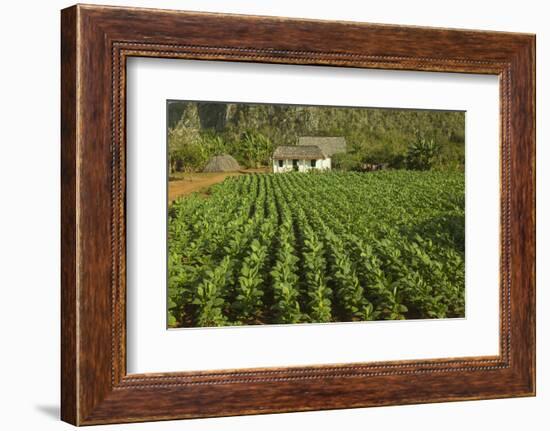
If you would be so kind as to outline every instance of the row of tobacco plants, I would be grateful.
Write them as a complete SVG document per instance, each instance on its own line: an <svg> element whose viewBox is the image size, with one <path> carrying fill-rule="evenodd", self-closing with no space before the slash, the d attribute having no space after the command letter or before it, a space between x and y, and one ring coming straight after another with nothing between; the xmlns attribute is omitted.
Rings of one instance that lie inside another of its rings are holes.
<svg viewBox="0 0 550 431"><path fill-rule="evenodd" d="M397 170L374 173L256 174L229 178L211 188L207 196L195 194L176 200L169 208L168 229L168 279L169 327L184 327L256 324L307 323L464 317L465 270L464 265L464 174Z"/></svg>

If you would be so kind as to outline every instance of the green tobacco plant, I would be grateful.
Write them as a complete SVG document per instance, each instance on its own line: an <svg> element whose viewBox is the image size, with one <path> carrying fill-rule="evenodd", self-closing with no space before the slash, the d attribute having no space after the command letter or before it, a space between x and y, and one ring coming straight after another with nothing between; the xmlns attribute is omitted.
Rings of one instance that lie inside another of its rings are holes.
<svg viewBox="0 0 550 431"><path fill-rule="evenodd" d="M330 322L332 318L331 300L332 292L326 283L326 261L324 257L324 246L311 227L306 225L304 231L304 243L305 247L304 258L304 269L306 270L307 294L309 300L308 305L310 312L310 318L312 322Z"/></svg>
<svg viewBox="0 0 550 431"><path fill-rule="evenodd" d="M239 312L238 316L240 320L248 320L253 319L261 313L262 309L262 298L264 294L261 287L263 282L262 270L267 253L267 248L254 238L250 246L250 251L244 260L238 279L237 296L234 306Z"/></svg>

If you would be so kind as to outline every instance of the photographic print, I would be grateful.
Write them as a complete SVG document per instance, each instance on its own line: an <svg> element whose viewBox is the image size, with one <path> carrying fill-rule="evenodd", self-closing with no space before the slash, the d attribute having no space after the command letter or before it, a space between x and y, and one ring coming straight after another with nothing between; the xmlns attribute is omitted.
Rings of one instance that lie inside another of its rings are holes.
<svg viewBox="0 0 550 431"><path fill-rule="evenodd" d="M167 309L169 328L346 322L385 320L461 318L465 316L465 112L454 111L168 100L167 104L168 176L167 217L168 240Z"/></svg>

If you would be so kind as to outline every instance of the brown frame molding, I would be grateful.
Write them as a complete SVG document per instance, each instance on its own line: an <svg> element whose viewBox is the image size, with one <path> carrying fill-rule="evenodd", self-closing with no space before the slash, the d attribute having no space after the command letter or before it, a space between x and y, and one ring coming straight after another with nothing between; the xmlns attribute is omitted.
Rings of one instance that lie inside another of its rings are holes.
<svg viewBox="0 0 550 431"><path fill-rule="evenodd" d="M61 41L61 107L62 274L61 419L76 425L330 409L535 395L535 35L431 28L158 10L78 5L62 10ZM500 76L501 134L501 209L500 356L493 357L444 358L432 360L255 369L127 375L125 343L125 136L126 58L136 56L351 67L493 74Z"/></svg>

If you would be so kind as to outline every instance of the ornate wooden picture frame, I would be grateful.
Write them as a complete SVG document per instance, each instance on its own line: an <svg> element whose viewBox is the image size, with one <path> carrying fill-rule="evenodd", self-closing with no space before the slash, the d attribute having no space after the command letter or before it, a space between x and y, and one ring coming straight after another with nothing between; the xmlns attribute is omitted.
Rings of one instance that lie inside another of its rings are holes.
<svg viewBox="0 0 550 431"><path fill-rule="evenodd" d="M78 5L62 11L61 43L62 199L62 237L61 416L64 421L78 425L283 412L527 396L535 395L535 35L371 24ZM126 374L125 160L126 143L125 130L126 60L131 56L307 65L326 65L359 68L492 74L500 77L501 220L500 225L500 355L492 357L468 357L422 360L217 371Z"/></svg>

